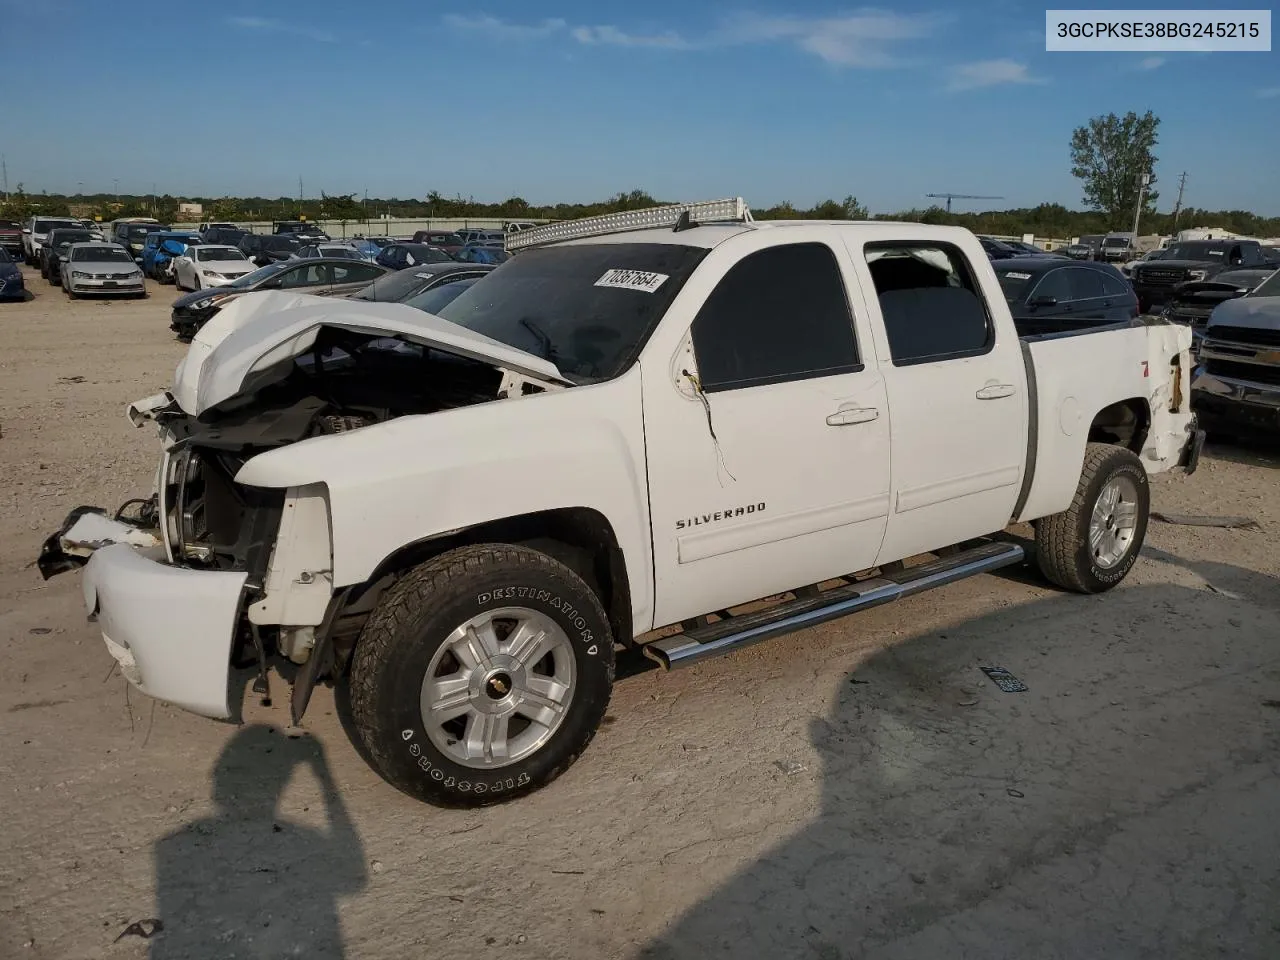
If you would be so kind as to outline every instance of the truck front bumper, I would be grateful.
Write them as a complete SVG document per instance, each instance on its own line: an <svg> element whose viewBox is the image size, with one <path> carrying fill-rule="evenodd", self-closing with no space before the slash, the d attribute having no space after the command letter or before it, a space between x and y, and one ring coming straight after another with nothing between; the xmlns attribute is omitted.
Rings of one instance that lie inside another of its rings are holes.
<svg viewBox="0 0 1280 960"><path fill-rule="evenodd" d="M46 577L85 562L83 590L87 613L99 623L105 644L127 680L145 694L213 719L230 718L228 690L232 648L240 620L247 573L199 570L169 564L163 547L157 538L136 526L109 519L94 507L74 510L61 530L46 541L38 564Z"/></svg>
<svg viewBox="0 0 1280 960"><path fill-rule="evenodd" d="M1199 420L1211 430L1215 428L1264 434L1280 434L1280 386L1201 373L1192 382L1192 404Z"/></svg>

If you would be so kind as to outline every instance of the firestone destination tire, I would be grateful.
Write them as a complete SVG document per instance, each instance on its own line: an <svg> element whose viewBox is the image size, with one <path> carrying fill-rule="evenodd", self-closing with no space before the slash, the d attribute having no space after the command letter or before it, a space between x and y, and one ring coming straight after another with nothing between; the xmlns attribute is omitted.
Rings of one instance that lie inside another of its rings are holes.
<svg viewBox="0 0 1280 960"><path fill-rule="evenodd" d="M1150 492L1146 471L1138 457L1126 448L1102 443L1088 443L1076 494L1068 510L1035 521L1038 566L1046 578L1060 587L1080 593L1101 593L1118 585L1134 566L1145 538L1149 518Z"/></svg>
<svg viewBox="0 0 1280 960"><path fill-rule="evenodd" d="M354 652L349 679L352 722L368 755L381 776L409 795L440 806L476 807L513 799L549 783L567 769L591 741L606 711L614 676L613 640L605 613L595 593L572 570L545 554L522 546L487 544L459 548L417 566L387 590L365 625Z"/></svg>

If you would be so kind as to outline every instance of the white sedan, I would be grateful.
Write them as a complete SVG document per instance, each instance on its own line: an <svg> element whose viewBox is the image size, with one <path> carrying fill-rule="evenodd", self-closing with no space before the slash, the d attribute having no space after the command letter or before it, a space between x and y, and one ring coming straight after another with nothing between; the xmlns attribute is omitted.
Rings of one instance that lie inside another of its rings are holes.
<svg viewBox="0 0 1280 960"><path fill-rule="evenodd" d="M184 255L174 258L175 285L181 290L196 290L223 286L257 269L239 249L232 245L192 245Z"/></svg>

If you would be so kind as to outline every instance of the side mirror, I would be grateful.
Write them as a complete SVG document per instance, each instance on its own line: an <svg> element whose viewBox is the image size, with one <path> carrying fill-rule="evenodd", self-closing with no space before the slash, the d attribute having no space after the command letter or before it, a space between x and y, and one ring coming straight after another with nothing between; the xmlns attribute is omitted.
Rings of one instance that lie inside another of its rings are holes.
<svg viewBox="0 0 1280 960"><path fill-rule="evenodd" d="M25 235L31 235L32 232L30 228L24 228L26 227L22 228L22 233Z"/></svg>
<svg viewBox="0 0 1280 960"><path fill-rule="evenodd" d="M1028 307L1033 308L1049 307L1057 305L1058 301L1056 297L1044 295L1034 297L1028 301Z"/></svg>
<svg viewBox="0 0 1280 960"><path fill-rule="evenodd" d="M274 279L260 285L258 289L267 290L282 289L282 282L278 279Z"/></svg>
<svg viewBox="0 0 1280 960"><path fill-rule="evenodd" d="M60 255L58 259L62 262L68 262L70 258L66 255Z"/></svg>

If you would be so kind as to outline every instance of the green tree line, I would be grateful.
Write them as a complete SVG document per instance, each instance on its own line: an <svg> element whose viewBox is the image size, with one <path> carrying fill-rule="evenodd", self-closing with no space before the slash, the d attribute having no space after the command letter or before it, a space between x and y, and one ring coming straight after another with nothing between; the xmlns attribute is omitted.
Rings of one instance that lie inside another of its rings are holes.
<svg viewBox="0 0 1280 960"><path fill-rule="evenodd" d="M311 220L344 220L358 222L388 215L395 218L570 219L668 204L643 190L631 190L595 203L535 205L517 196L496 203L429 192L422 199L370 198L365 201L350 194L322 194L320 198L257 197L235 198L180 198L204 205L204 219L239 221L284 219L302 216ZM843 200L827 199L807 209L785 202L752 210L755 219L859 219L893 220L962 226L986 234L1064 238L1131 228L1131 224L1097 210L1077 211L1058 204L1042 204L1029 208L975 212L948 212L938 206L871 215L855 196L847 196ZM0 218L22 220L35 214L100 216L104 221L127 216L152 216L164 221L176 221L179 198L171 196L26 194L20 186L0 204ZM1144 213L1140 232L1167 234L1194 226L1213 226L1260 237L1280 236L1280 217L1266 218L1244 210L1216 211L1188 208L1181 210L1176 226L1170 213Z"/></svg>

